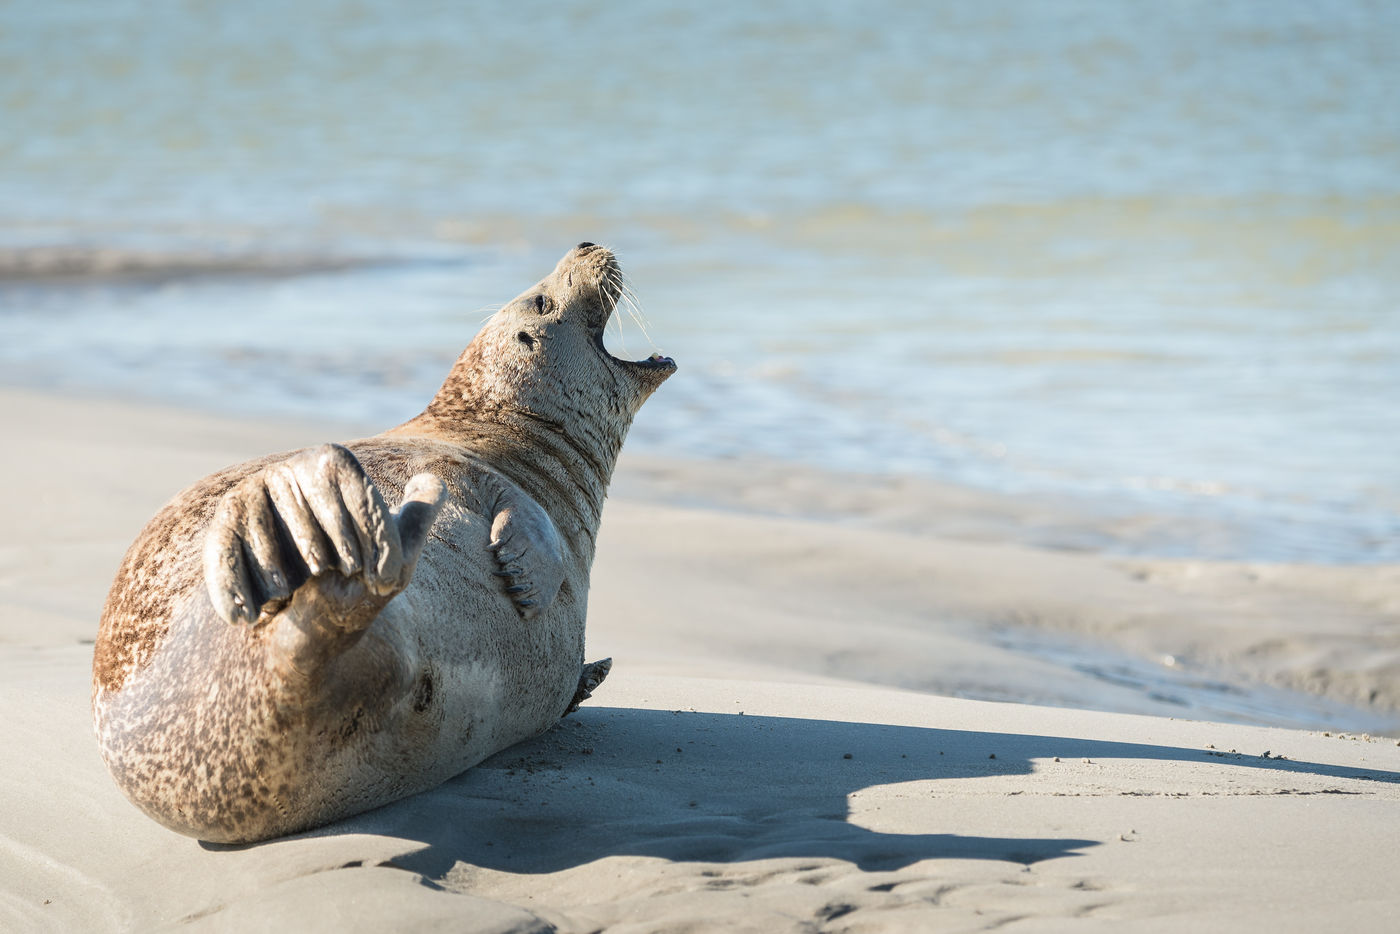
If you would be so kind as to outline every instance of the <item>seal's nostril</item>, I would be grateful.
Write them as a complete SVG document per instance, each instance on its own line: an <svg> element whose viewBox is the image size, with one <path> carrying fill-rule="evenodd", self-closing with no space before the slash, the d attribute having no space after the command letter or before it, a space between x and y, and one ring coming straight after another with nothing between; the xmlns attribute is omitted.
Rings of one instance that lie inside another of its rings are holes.
<svg viewBox="0 0 1400 934"><path fill-rule="evenodd" d="M583 250L591 248L597 246L594 243L585 241L580 243L576 247L576 249Z"/></svg>

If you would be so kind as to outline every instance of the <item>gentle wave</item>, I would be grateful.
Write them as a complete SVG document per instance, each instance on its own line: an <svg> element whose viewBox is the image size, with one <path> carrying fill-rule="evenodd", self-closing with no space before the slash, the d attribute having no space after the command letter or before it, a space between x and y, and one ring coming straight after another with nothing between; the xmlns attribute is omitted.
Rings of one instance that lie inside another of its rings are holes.
<svg viewBox="0 0 1400 934"><path fill-rule="evenodd" d="M0 281L16 282L66 280L156 280L208 276L284 276L339 271L385 261L361 257L311 254L301 255L279 251L263 253L234 253L207 251L136 250L118 247L63 245L0 249Z"/></svg>

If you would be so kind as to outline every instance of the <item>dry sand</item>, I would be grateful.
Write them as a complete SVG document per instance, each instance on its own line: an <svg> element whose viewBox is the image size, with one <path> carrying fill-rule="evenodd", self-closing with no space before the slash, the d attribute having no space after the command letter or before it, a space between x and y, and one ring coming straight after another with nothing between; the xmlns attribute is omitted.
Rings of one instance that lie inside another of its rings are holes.
<svg viewBox="0 0 1400 934"><path fill-rule="evenodd" d="M590 652L615 657L614 673L580 714L434 791L306 836L245 848L212 848L163 830L125 802L105 774L92 739L87 708L90 643L112 571L141 524L175 490L213 469L254 454L347 435L324 426L274 425L0 390L0 424L6 432L0 476L8 534L0 545L0 717L0 930L110 930L853 931L1100 928L1107 930L1392 930L1400 911L1400 748L1393 739L1171 719L1171 715L1279 722L1396 722L1400 592L1396 568L1309 568L1121 558L1046 546L1076 522L1052 504L1021 503L906 482L840 482L763 465L707 467L634 459L626 463L606 515L591 601ZM1010 704L916 693L899 687L1034 702ZM1075 710L1089 705L1155 716Z"/></svg>

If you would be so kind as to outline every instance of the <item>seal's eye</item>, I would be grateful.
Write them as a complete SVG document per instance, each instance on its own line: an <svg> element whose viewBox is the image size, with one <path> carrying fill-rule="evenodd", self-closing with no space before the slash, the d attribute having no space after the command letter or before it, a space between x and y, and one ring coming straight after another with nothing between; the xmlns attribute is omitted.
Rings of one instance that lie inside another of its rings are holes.
<svg viewBox="0 0 1400 934"><path fill-rule="evenodd" d="M547 307L547 300L544 295L535 295L534 302L536 310L540 315L546 313Z"/></svg>
<svg viewBox="0 0 1400 934"><path fill-rule="evenodd" d="M517 339L523 344L532 349L533 349L536 343L535 338L525 331L522 331L517 334Z"/></svg>

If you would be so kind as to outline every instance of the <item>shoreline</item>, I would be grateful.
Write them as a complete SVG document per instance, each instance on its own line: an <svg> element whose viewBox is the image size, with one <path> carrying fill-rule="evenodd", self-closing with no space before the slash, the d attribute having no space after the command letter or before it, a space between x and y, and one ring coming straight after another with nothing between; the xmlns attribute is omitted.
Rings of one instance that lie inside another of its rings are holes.
<svg viewBox="0 0 1400 934"><path fill-rule="evenodd" d="M1047 530L1050 544L1242 559L1390 563L1400 562L1400 528L1386 443L1390 414L1368 393L1352 418L1336 419L1315 398L1293 419L1287 385L1321 380L1332 394L1345 388L1335 371L1315 372L1297 347L1275 395L1219 401L1229 425L1212 421L1216 396L1166 390L1122 395L1114 387L1142 380L1152 386L1178 364L1197 368L1208 389L1231 343L1208 329L1199 338L1215 350L1134 351L1107 320L1082 321L1068 332L1042 331L1034 316L1010 319L1019 349L989 340L961 299L924 308L909 347L886 347L875 336L845 337L827 307L808 341L792 343L761 328L748 347L726 336L771 303L781 319L796 313L782 290L781 264L754 280L725 280L748 298L737 301L678 268L675 244L653 245L635 272L652 275L647 302L658 310L654 330L685 350L689 377L671 388L671 409L645 412L630 448L707 459L761 453L826 469L891 471L889 481L911 476L973 486L1012 501L1070 503L1070 512L1104 512L1114 519L1106 537L1071 527ZM416 244L387 238L379 247L240 245L234 250L72 245L0 251L0 290L7 298L0 357L13 381L163 401L172 396L222 415L255 412L272 419L409 417L477 327L476 310L493 307L536 273L536 246L477 250L455 241ZM1015 385L1048 383L1065 387L1021 404ZM894 379L886 384L871 356L889 355ZM406 328L375 312L394 307ZM1033 347L1063 340L1071 345L1041 353ZM1319 425L1352 425L1332 438ZM634 328L628 335L645 348L651 338ZM1219 438L1226 454L1200 454ZM1147 328L1141 340L1171 337ZM926 412L910 400L937 400ZM618 316L616 340L629 324ZM1118 400L1099 412L1104 395Z"/></svg>

